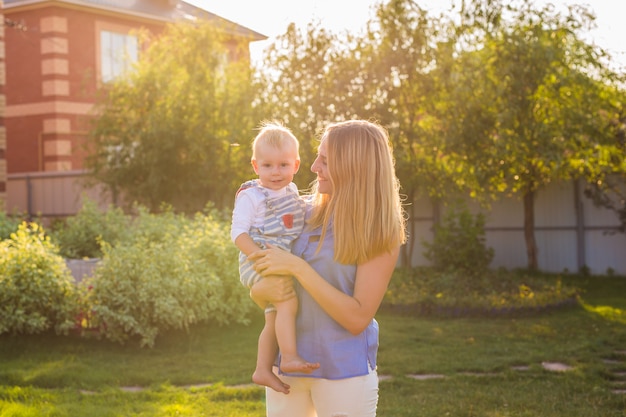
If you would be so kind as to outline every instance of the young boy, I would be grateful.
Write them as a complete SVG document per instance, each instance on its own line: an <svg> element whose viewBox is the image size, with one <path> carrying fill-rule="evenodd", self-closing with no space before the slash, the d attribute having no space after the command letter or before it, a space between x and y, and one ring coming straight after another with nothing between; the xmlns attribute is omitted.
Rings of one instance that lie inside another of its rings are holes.
<svg viewBox="0 0 626 417"><path fill-rule="evenodd" d="M261 278L246 257L262 248L266 248L268 244L290 250L291 243L301 232L304 226L304 202L300 199L296 185L292 182L300 164L298 141L289 129L277 123L265 123L253 143L253 152L251 162L258 179L247 181L237 191L232 221L231 238L240 251L240 276L242 283L249 288ZM310 373L320 365L307 362L297 354L295 331L295 319L298 307L298 299L294 296L288 300L272 305L260 305L265 311L265 325L259 337L256 369L252 378L255 383L267 386L279 392L287 394L290 388L271 371L279 347L281 356L280 369L284 372L299 372Z"/></svg>

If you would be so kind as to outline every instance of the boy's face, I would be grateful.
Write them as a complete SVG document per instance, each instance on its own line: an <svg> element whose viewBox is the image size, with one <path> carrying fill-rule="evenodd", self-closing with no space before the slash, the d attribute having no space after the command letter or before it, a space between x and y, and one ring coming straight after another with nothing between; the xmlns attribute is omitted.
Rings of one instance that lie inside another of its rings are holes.
<svg viewBox="0 0 626 417"><path fill-rule="evenodd" d="M288 185L293 179L299 168L300 161L297 157L297 153L295 147L287 146L281 148L265 145L261 145L256 152L256 158L251 161L256 174L258 175L261 185L272 190L278 190Z"/></svg>

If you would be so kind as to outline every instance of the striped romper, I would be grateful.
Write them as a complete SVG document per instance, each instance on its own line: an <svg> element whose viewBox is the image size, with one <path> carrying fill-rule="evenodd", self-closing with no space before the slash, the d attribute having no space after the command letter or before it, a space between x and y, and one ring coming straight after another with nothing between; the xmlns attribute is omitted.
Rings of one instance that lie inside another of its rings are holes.
<svg viewBox="0 0 626 417"><path fill-rule="evenodd" d="M245 183L239 188L238 193L243 190L254 187L265 195L265 215L262 226L252 228L248 232L253 241L263 248L267 248L267 243L291 251L291 243L297 238L304 228L305 204L298 194L288 187L285 195L278 197L271 198L267 190L258 184L257 180L252 180ZM240 252L239 257L239 265L240 279L243 285L250 287L262 277L254 270L252 262L248 261L246 255Z"/></svg>

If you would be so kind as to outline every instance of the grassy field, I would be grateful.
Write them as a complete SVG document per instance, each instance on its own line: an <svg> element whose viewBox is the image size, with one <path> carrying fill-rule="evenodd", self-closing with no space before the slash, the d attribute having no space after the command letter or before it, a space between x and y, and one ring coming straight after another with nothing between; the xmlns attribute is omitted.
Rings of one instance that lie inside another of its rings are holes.
<svg viewBox="0 0 626 417"><path fill-rule="evenodd" d="M584 306L569 307L549 313L519 317L473 318L425 318L386 312L379 314L381 333L379 374L384 377L380 385L379 417L417 416L510 417L626 417L626 361L626 278L575 278L575 284L585 290L582 296ZM141 349L132 343L123 346L103 341L50 335L24 336L0 335L0 417L27 416L264 416L264 390L249 384L250 374L254 366L257 336L262 324L260 315L250 326L214 327L197 327L186 333L173 332L159 338L153 349ZM550 371L543 366L548 363L567 365L568 371Z"/></svg>

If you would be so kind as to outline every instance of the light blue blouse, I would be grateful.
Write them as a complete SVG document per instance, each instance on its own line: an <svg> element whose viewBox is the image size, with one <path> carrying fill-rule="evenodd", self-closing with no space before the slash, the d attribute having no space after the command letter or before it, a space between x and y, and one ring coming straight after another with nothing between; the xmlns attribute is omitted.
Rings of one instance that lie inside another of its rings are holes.
<svg viewBox="0 0 626 417"><path fill-rule="evenodd" d="M358 335L353 335L331 318L297 282L295 282L299 300L299 308L296 324L298 353L306 361L320 363L320 368L309 374L290 374L288 375L332 379L340 379L369 374L369 369L376 369L376 360L379 342L379 332L378 323L373 319L366 329ZM294 241L292 252L306 260L328 283L348 294L353 295L356 276L356 265L346 265L335 262L333 258L334 236L331 225L328 229L320 251L316 253L322 229L306 230Z"/></svg>

